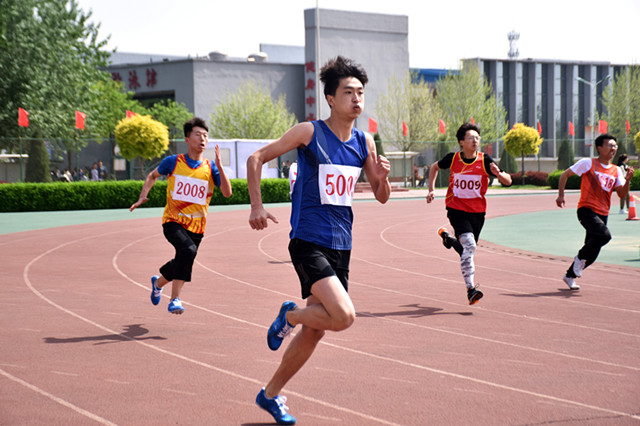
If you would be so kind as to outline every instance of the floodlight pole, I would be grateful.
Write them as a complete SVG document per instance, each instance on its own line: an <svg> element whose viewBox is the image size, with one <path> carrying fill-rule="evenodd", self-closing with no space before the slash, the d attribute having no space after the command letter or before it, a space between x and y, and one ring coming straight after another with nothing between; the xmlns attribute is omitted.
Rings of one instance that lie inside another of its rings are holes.
<svg viewBox="0 0 640 426"><path fill-rule="evenodd" d="M591 81L586 80L578 76L577 75L576 80L590 86L590 97L592 98L591 109L591 141L596 154L598 150L595 150L594 131L594 126L596 103L596 89L598 85L610 79L612 75L608 74L608 75L598 81L594 83Z"/></svg>

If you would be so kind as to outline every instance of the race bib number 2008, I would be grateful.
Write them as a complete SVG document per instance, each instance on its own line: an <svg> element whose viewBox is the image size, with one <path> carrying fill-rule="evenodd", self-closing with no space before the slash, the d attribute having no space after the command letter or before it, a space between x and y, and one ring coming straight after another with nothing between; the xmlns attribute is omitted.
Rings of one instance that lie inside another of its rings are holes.
<svg viewBox="0 0 640 426"><path fill-rule="evenodd" d="M355 187L361 171L360 167L342 165L326 164L319 164L319 179L318 177L320 197L322 204L327 204L343 206L351 206Z"/></svg>
<svg viewBox="0 0 640 426"><path fill-rule="evenodd" d="M208 189L208 181L181 175L175 175L175 185L172 194L172 198L175 200L188 202L201 205L206 205Z"/></svg>

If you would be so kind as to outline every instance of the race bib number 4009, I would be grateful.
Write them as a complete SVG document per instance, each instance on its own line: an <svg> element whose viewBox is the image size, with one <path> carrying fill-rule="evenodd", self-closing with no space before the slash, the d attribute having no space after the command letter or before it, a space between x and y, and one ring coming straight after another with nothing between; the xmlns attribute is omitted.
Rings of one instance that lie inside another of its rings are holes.
<svg viewBox="0 0 640 426"><path fill-rule="evenodd" d="M319 164L319 179L318 177L320 197L322 204L327 204L343 206L351 206L355 187L361 171L360 167L342 165L326 164Z"/></svg>
<svg viewBox="0 0 640 426"><path fill-rule="evenodd" d="M188 202L201 205L206 205L208 189L208 181L201 179L179 175L175 175L175 185L172 194L172 198L175 200Z"/></svg>
<svg viewBox="0 0 640 426"><path fill-rule="evenodd" d="M455 174L454 177L453 193L455 197L465 199L478 198L482 198L481 191L481 182L482 176L476 175Z"/></svg>

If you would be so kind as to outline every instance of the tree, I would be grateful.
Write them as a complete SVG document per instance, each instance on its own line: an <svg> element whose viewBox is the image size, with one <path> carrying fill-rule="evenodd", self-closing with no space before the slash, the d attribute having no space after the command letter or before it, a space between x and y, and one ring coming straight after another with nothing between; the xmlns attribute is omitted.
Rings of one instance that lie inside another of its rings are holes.
<svg viewBox="0 0 640 426"><path fill-rule="evenodd" d="M504 147L500 157L499 166L500 168L508 173L516 173L518 170L517 162L514 156L510 155L508 151Z"/></svg>
<svg viewBox="0 0 640 426"><path fill-rule="evenodd" d="M136 158L151 160L161 156L168 149L169 143L169 132L167 126L153 119L149 116L143 116L139 115L134 117L122 119L115 129L115 138L121 154L125 158L129 160ZM141 162L140 173L142 178L144 174L144 162Z"/></svg>
<svg viewBox="0 0 640 426"><path fill-rule="evenodd" d="M436 97L443 120L447 123L446 140L455 140L455 133L460 125L473 119L482 130L482 139L489 141L496 141L504 135L507 129L505 108L494 95L491 85L477 65L473 63L464 63L462 71L458 74L452 72L436 82Z"/></svg>
<svg viewBox="0 0 640 426"><path fill-rule="evenodd" d="M29 156L26 164L25 179L26 182L51 182L49 155L46 148L45 142L41 140L33 140L29 142L29 147L27 151Z"/></svg>
<svg viewBox="0 0 640 426"><path fill-rule="evenodd" d="M379 96L376 103L376 113L378 117L381 138L389 142L400 142L402 152L418 149L420 142L436 140L438 133L438 106L433 96L433 90L426 82L418 81L408 72L400 79L394 76L388 82L387 91ZM403 120L409 129L408 139L403 136Z"/></svg>
<svg viewBox="0 0 640 426"><path fill-rule="evenodd" d="M87 113L87 128L89 129L95 117L90 107L92 95L91 86L97 82L109 80L109 75L105 70L109 53L102 50L107 41L98 41L98 26L89 23L90 13L86 14L78 8L76 0L2 0L2 12L0 18L0 82L0 135L18 135L16 115L19 106L30 112L30 126L25 132L25 136L39 135L44 138L64 138L72 142L76 133L74 126L74 111L79 110ZM73 142L66 146L67 151L73 151L85 143L81 140L78 146ZM4 144L3 148L11 150L17 148L9 142Z"/></svg>
<svg viewBox="0 0 640 426"><path fill-rule="evenodd" d="M640 132L639 132L635 135L634 140L634 142L636 149L637 152L640 152Z"/></svg>
<svg viewBox="0 0 640 426"><path fill-rule="evenodd" d="M525 174L524 159L525 155L537 154L539 151L539 147L543 141L537 130L532 127L526 126L522 123L518 123L504 136L504 147L513 157L520 155L522 159L522 184L524 184L525 178Z"/></svg>
<svg viewBox="0 0 640 426"><path fill-rule="evenodd" d="M254 81L248 81L239 87L235 93L228 93L225 98L215 108L210 117L210 128L209 135L214 138L227 139L276 139L297 123L295 115L288 110L286 104L286 97L282 94L275 102L267 89Z"/></svg>
<svg viewBox="0 0 640 426"><path fill-rule="evenodd" d="M184 104L176 102L172 100L168 100L154 104L149 110L149 114L156 120L166 125L169 130L169 137L172 139L182 139L184 135L183 130L183 126L185 122L193 118L193 115Z"/></svg>
<svg viewBox="0 0 640 426"><path fill-rule="evenodd" d="M557 169L564 170L568 168L573 165L574 161L574 153L569 139L565 138L561 140L560 145L558 149L558 156Z"/></svg>
<svg viewBox="0 0 640 426"><path fill-rule="evenodd" d="M626 133L627 128L626 124L628 119L631 129L636 129L640 128L640 65L633 65L625 68L615 76L611 84L606 87L603 94L603 104L607 112L603 117L608 123L608 127L609 133L618 136L619 144L625 145L623 137Z"/></svg>

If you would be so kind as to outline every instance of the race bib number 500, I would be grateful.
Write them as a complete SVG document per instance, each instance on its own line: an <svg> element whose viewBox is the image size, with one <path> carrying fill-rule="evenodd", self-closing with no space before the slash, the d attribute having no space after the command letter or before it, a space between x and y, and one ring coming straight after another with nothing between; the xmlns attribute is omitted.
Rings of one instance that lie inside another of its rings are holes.
<svg viewBox="0 0 640 426"><path fill-rule="evenodd" d="M208 181L201 179L179 175L175 175L175 185L172 194L172 198L175 200L188 202L201 205L206 205L207 194L208 190Z"/></svg>
<svg viewBox="0 0 640 426"><path fill-rule="evenodd" d="M353 192L362 168L351 166L327 164L319 164L319 191L322 204L327 204L343 206L352 206Z"/></svg>

